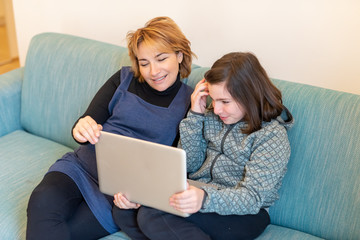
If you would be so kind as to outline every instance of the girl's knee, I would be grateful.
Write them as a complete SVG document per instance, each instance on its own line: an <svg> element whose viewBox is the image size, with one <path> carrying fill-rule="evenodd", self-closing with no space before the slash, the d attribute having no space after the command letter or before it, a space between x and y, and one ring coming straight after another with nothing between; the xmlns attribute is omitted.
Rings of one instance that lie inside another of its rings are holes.
<svg viewBox="0 0 360 240"><path fill-rule="evenodd" d="M137 219L138 224L141 230L145 233L149 230L153 229L153 224L157 225L157 219L160 218L163 213L162 211L155 209L147 207L141 206L143 207L140 207L138 212Z"/></svg>

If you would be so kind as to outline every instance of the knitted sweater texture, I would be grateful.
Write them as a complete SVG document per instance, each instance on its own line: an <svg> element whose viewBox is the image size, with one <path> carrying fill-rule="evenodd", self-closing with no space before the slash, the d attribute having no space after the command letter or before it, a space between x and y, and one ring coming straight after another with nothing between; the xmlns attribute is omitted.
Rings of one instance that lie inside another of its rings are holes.
<svg viewBox="0 0 360 240"><path fill-rule="evenodd" d="M287 169L287 165L290 155L290 145L288 140L287 131L294 123L290 112L284 110L283 114L270 122L263 122L261 129L248 135L242 133L241 129L247 125L243 121L230 125L226 125L211 111L201 114L197 114L190 111L185 119L183 119L180 125L181 146L187 153L187 169L190 179L207 183L215 187L207 186L202 187L207 196L200 212L215 212L221 215L241 215L258 213L260 209L269 207L279 198L278 191Z"/></svg>

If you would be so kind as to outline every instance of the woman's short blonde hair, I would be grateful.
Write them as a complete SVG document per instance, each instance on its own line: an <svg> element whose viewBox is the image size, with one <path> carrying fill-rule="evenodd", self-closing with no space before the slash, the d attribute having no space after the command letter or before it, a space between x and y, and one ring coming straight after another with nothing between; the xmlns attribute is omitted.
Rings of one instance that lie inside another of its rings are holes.
<svg viewBox="0 0 360 240"><path fill-rule="evenodd" d="M127 41L129 53L130 58L132 62L132 69L136 77L138 77L140 81L143 81L143 78L140 73L138 60L137 58L138 52L138 48L141 43L151 46L161 51L172 51L176 53L182 52L183 56L183 59L179 67L180 76L184 78L188 77L191 71L192 57L196 55L191 51L190 42L185 36L175 22L171 18L167 17L157 17L147 22L143 28L140 28L135 31L128 32L127 37Z"/></svg>

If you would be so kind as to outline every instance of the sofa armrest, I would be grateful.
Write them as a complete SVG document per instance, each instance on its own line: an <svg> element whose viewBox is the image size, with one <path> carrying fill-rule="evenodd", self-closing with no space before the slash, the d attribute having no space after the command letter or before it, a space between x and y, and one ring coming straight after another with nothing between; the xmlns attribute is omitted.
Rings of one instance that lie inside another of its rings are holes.
<svg viewBox="0 0 360 240"><path fill-rule="evenodd" d="M22 128L20 121L21 97L21 93L23 78L23 72L24 70L23 67L0 75L0 132L0 136L5 135L11 132Z"/></svg>

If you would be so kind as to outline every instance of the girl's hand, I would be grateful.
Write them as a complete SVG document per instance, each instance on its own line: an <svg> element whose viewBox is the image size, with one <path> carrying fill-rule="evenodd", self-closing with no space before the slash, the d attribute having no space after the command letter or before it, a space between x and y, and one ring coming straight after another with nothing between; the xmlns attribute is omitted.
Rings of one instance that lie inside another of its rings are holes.
<svg viewBox="0 0 360 240"><path fill-rule="evenodd" d="M136 209L140 207L141 205L137 203L130 202L126 197L125 195L121 193L118 193L114 195L114 201L113 201L116 206L121 209Z"/></svg>
<svg viewBox="0 0 360 240"><path fill-rule="evenodd" d="M73 130L73 135L76 140L81 143L89 142L93 144L97 143L98 139L100 136L100 131L102 130L102 126L101 125L96 123L94 119L93 120L90 116L86 116L86 117L80 119L76 125Z"/></svg>
<svg viewBox="0 0 360 240"><path fill-rule="evenodd" d="M195 187L188 184L187 185L187 190L184 191L180 193L175 194L170 197L170 205L174 207L177 210L186 213L195 213L197 212L201 209L205 193L204 190Z"/></svg>
<svg viewBox="0 0 360 240"><path fill-rule="evenodd" d="M209 94L208 91L208 87L207 89L208 83L204 80L206 79L201 79L203 80L199 81L194 90L191 96L191 110L194 112L199 113L203 113L205 112L206 104L206 99Z"/></svg>

